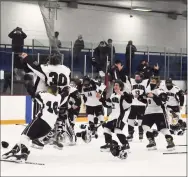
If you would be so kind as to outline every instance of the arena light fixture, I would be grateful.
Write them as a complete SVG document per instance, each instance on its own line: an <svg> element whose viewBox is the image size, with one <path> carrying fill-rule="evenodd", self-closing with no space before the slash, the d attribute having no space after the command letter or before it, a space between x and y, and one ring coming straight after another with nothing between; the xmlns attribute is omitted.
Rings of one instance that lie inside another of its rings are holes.
<svg viewBox="0 0 188 177"><path fill-rule="evenodd" d="M140 11L149 12L153 10L148 8L142 7L132 7L132 10Z"/></svg>

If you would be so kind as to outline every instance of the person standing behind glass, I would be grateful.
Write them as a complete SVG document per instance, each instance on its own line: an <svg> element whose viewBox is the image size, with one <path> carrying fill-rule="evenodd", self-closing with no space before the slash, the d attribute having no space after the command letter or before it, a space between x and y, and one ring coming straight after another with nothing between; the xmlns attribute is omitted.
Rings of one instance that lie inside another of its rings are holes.
<svg viewBox="0 0 188 177"><path fill-rule="evenodd" d="M126 47L125 59L127 75L131 76L130 75L130 72L133 70L131 69L132 67L132 62L135 55L135 53L137 50L137 49L133 43L132 41L129 41ZM131 63L131 67L130 66Z"/></svg>
<svg viewBox="0 0 188 177"><path fill-rule="evenodd" d="M82 49L84 49L84 41L82 35L79 35L77 40L75 41L73 49L74 63L75 65L75 63L78 64L79 62L79 54L80 54Z"/></svg>

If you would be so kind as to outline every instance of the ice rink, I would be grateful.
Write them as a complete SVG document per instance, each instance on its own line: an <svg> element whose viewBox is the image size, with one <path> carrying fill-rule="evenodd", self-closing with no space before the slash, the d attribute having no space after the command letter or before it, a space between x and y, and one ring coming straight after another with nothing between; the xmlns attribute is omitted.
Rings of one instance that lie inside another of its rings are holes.
<svg viewBox="0 0 188 177"><path fill-rule="evenodd" d="M164 152L167 152L166 147L166 142L164 136L160 134L156 139L157 146L158 150L154 151L149 151L145 148L148 142L146 138L141 142L138 139L137 133L135 133L135 139L130 144L131 148L131 152L128 154L128 158L124 160L121 160L112 156L109 152L100 152L100 146L104 144L104 139L102 133L102 128L99 129L99 139L94 139L88 144L84 143L81 139L78 139L76 146L64 146L64 150L58 150L49 145L45 146L43 150L39 150L31 148L31 153L28 159L28 161L40 163L44 163L46 165L42 166L25 164L18 164L5 162L1 162L1 176L36 176L34 175L43 176L105 176L186 176L186 154L163 155ZM1 128L1 141L7 141L10 145L8 149L1 149L1 154L6 152L11 149L14 144L19 141L20 134L25 127L22 125L3 125ZM174 136L174 141L176 145L186 145L186 135L183 136ZM175 151L181 152L186 151L186 147L177 146ZM79 127L77 123L77 130L79 130Z"/></svg>

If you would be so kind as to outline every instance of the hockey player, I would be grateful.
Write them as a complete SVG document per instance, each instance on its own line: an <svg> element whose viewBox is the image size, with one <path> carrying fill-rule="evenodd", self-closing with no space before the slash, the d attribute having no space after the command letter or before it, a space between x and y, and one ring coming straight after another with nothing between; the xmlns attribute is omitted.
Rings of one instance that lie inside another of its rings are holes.
<svg viewBox="0 0 188 177"><path fill-rule="evenodd" d="M24 70L27 72L25 73L32 72L37 76L38 81L39 81L48 86L55 85L57 85L59 94L61 94L62 98L63 99L68 96L69 92L70 77L71 71L70 73L70 69L63 65L61 65L61 62L59 56L55 55L51 55L47 58L48 64L44 65L40 65L35 63L31 63L27 54L25 53L24 53L20 56L22 56L23 66L24 64ZM59 115L58 117L56 130L63 132L61 133L65 132L65 122L67 118L67 109L68 104L63 104L60 108ZM35 85L37 82L36 80L36 82ZM29 84L28 87L30 86Z"/></svg>
<svg viewBox="0 0 188 177"><path fill-rule="evenodd" d="M130 149L129 144L122 130L124 128L126 120L126 115L124 115L129 113L133 97L132 95L127 93L128 92L123 92L124 86L123 82L119 81L121 80L116 80L114 84L114 92L116 92L111 95L111 97L107 99L103 98L100 99L105 107L111 107L112 111L107 122L103 125L104 129L105 145L100 147L101 151L108 151L110 150L113 155L123 159L127 157L127 152L124 150ZM114 132L117 136L122 145L123 146L119 146L116 142L112 140L112 132Z"/></svg>
<svg viewBox="0 0 188 177"><path fill-rule="evenodd" d="M151 127L154 125L152 124L156 124L158 131L160 131L163 135L164 133L168 146L167 144L167 149L172 149L176 146L175 145L173 141L173 137L172 137L168 128L168 125L167 120L165 114L165 107L164 105L167 100L167 95L164 91L163 89L159 88L160 83L160 79L157 77L152 77L150 83L146 89L146 96L147 106L145 112L145 113L142 124L143 128L146 133L146 136L149 141L149 143L147 146L148 149L156 149L156 144L153 131L152 132ZM144 98L143 96L139 96L139 100L144 102Z"/></svg>
<svg viewBox="0 0 188 177"><path fill-rule="evenodd" d="M186 123L185 123L181 120L180 119L180 109L181 111L183 104L184 106L184 92L178 87L172 83L172 79L170 78L165 81L165 85L162 86L167 95L167 100L166 105L168 116L169 123L170 125L171 133L176 134L177 132L177 135L182 135L184 132L186 127ZM170 118L171 116L171 120Z"/></svg>
<svg viewBox="0 0 188 177"><path fill-rule="evenodd" d="M131 79L132 94L134 97L131 107L131 109L130 113L128 117L128 132L129 134L127 138L130 141L132 141L134 132L135 121L137 117L138 123L139 135L139 139L142 140L143 138L143 133L142 122L145 110L146 103L145 105L143 102L138 101L138 96L141 95L145 94L145 90L147 85L148 85L148 79L144 80L143 79L144 77L142 73L138 72L136 72L135 75L135 79Z"/></svg>
<svg viewBox="0 0 188 177"><path fill-rule="evenodd" d="M72 79L70 83L70 87L68 101L68 118L65 123L66 123L66 132L64 133L67 133L70 141L71 145L74 145L76 142L76 137L74 129L75 123L75 121L78 116L80 110L81 102L81 98L80 93L79 93L77 88L76 88L77 86L75 82L75 79Z"/></svg>
<svg viewBox="0 0 188 177"><path fill-rule="evenodd" d="M83 97L86 107L86 113L88 117L89 125L91 131L93 136L98 137L96 129L97 123L98 125L98 119L100 122L104 121L104 110L102 104L97 97L101 95L105 88L105 86L101 83L96 82L88 77L86 75L83 79L82 91Z"/></svg>
<svg viewBox="0 0 188 177"><path fill-rule="evenodd" d="M24 162L27 160L29 153L30 155L29 146L29 141L32 140L37 139L46 135L50 132L51 132L57 119L58 114L60 105L65 103L67 101L66 99L62 100L61 96L58 92L57 86L49 86L47 92L39 92L36 96L35 94L34 98L41 106L41 111L37 114L37 118L32 121L24 130L21 135L21 138L20 143L16 144L11 151L8 152L1 156L5 159L14 160L20 162ZM57 141L53 143L59 148L62 149L63 145ZM21 154L17 153L21 152Z"/></svg>

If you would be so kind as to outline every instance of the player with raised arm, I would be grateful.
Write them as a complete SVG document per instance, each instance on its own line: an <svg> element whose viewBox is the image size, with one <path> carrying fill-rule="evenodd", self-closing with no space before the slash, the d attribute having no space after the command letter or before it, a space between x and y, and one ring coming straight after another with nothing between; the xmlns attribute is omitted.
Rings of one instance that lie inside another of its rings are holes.
<svg viewBox="0 0 188 177"><path fill-rule="evenodd" d="M116 92L112 94L110 98L106 99L107 98L103 97L100 99L105 107L110 108L112 108L112 111L107 122L103 125L104 129L105 145L100 147L101 151L111 151L112 154L122 159L124 159L128 156L126 150L130 148L129 144L125 135L123 132L123 129L125 125L127 118L127 114L129 114L130 109L133 97L132 94L128 94L127 92L123 92L124 86L123 82L117 79L114 83L114 92ZM112 139L112 132L116 134L118 138L122 145L123 146L119 146L118 143L113 140Z"/></svg>
<svg viewBox="0 0 188 177"><path fill-rule="evenodd" d="M47 59L48 63L46 65L42 65L31 62L33 63L31 63L29 58L27 54L25 53L22 54L22 59L24 67L24 70L28 72L33 72L40 80L42 82L48 86L55 85L57 85L59 94L62 96L62 100L66 98L68 96L69 92L70 76L71 74L70 69L63 65L61 65L60 59L58 55L50 55ZM56 125L57 125L56 129L59 133L59 131L62 133L66 131L65 128L65 120L66 122L68 111L67 113L68 105L68 104L64 103L60 108L59 114ZM36 142L37 144L37 139Z"/></svg>
<svg viewBox="0 0 188 177"><path fill-rule="evenodd" d="M24 130L21 135L21 139L19 143L14 146L12 150L2 155L3 159L7 159L19 162L24 162L27 160L28 156L30 153L29 148L29 144L30 140L32 140L37 139L46 135L53 130L55 122L56 122L58 115L59 111L59 107L67 101L66 99L62 100L62 98L60 94L58 94L58 90L57 86L53 85L48 87L48 91L46 92L40 92L35 95L33 95L33 99L35 99L41 106L41 108L36 117ZM62 150L63 146L57 139L53 142L54 146ZM21 152L20 154L18 153Z"/></svg>
<svg viewBox="0 0 188 177"><path fill-rule="evenodd" d="M151 128L154 125L152 124L156 124L158 131L159 131L165 136L168 146L167 144L167 149L171 150L174 149L175 145L173 141L173 138L170 133L166 116L165 104L167 100L167 95L165 91L163 89L159 88L160 82L160 78L155 76L151 78L150 83L146 89L146 97L143 95L139 96L138 98L140 101L147 102L147 106L145 112L145 113L142 124L143 128L146 133L146 136L149 141L149 143L147 146L148 149L156 149L156 144L154 134Z"/></svg>
<svg viewBox="0 0 188 177"><path fill-rule="evenodd" d="M89 128L93 136L98 137L97 130L96 128L99 120L102 123L104 120L104 110L102 104L97 97L97 96L101 95L105 88L105 85L89 78L90 77L85 76L83 79L82 89L81 94L82 92L83 97L86 107L86 113L88 118L89 124Z"/></svg>
<svg viewBox="0 0 188 177"><path fill-rule="evenodd" d="M145 110L146 104L138 100L138 96L141 95L145 94L145 90L147 85L148 85L148 79L144 80L143 81L144 77L143 74L139 72L137 72L135 73L135 77L133 80L131 77L130 81L131 79L132 94L134 97L131 107L131 109L130 113L128 117L128 132L129 134L127 138L130 141L132 141L134 132L135 121L136 119L138 120L139 138L141 141L143 138L143 133L142 122Z"/></svg>

